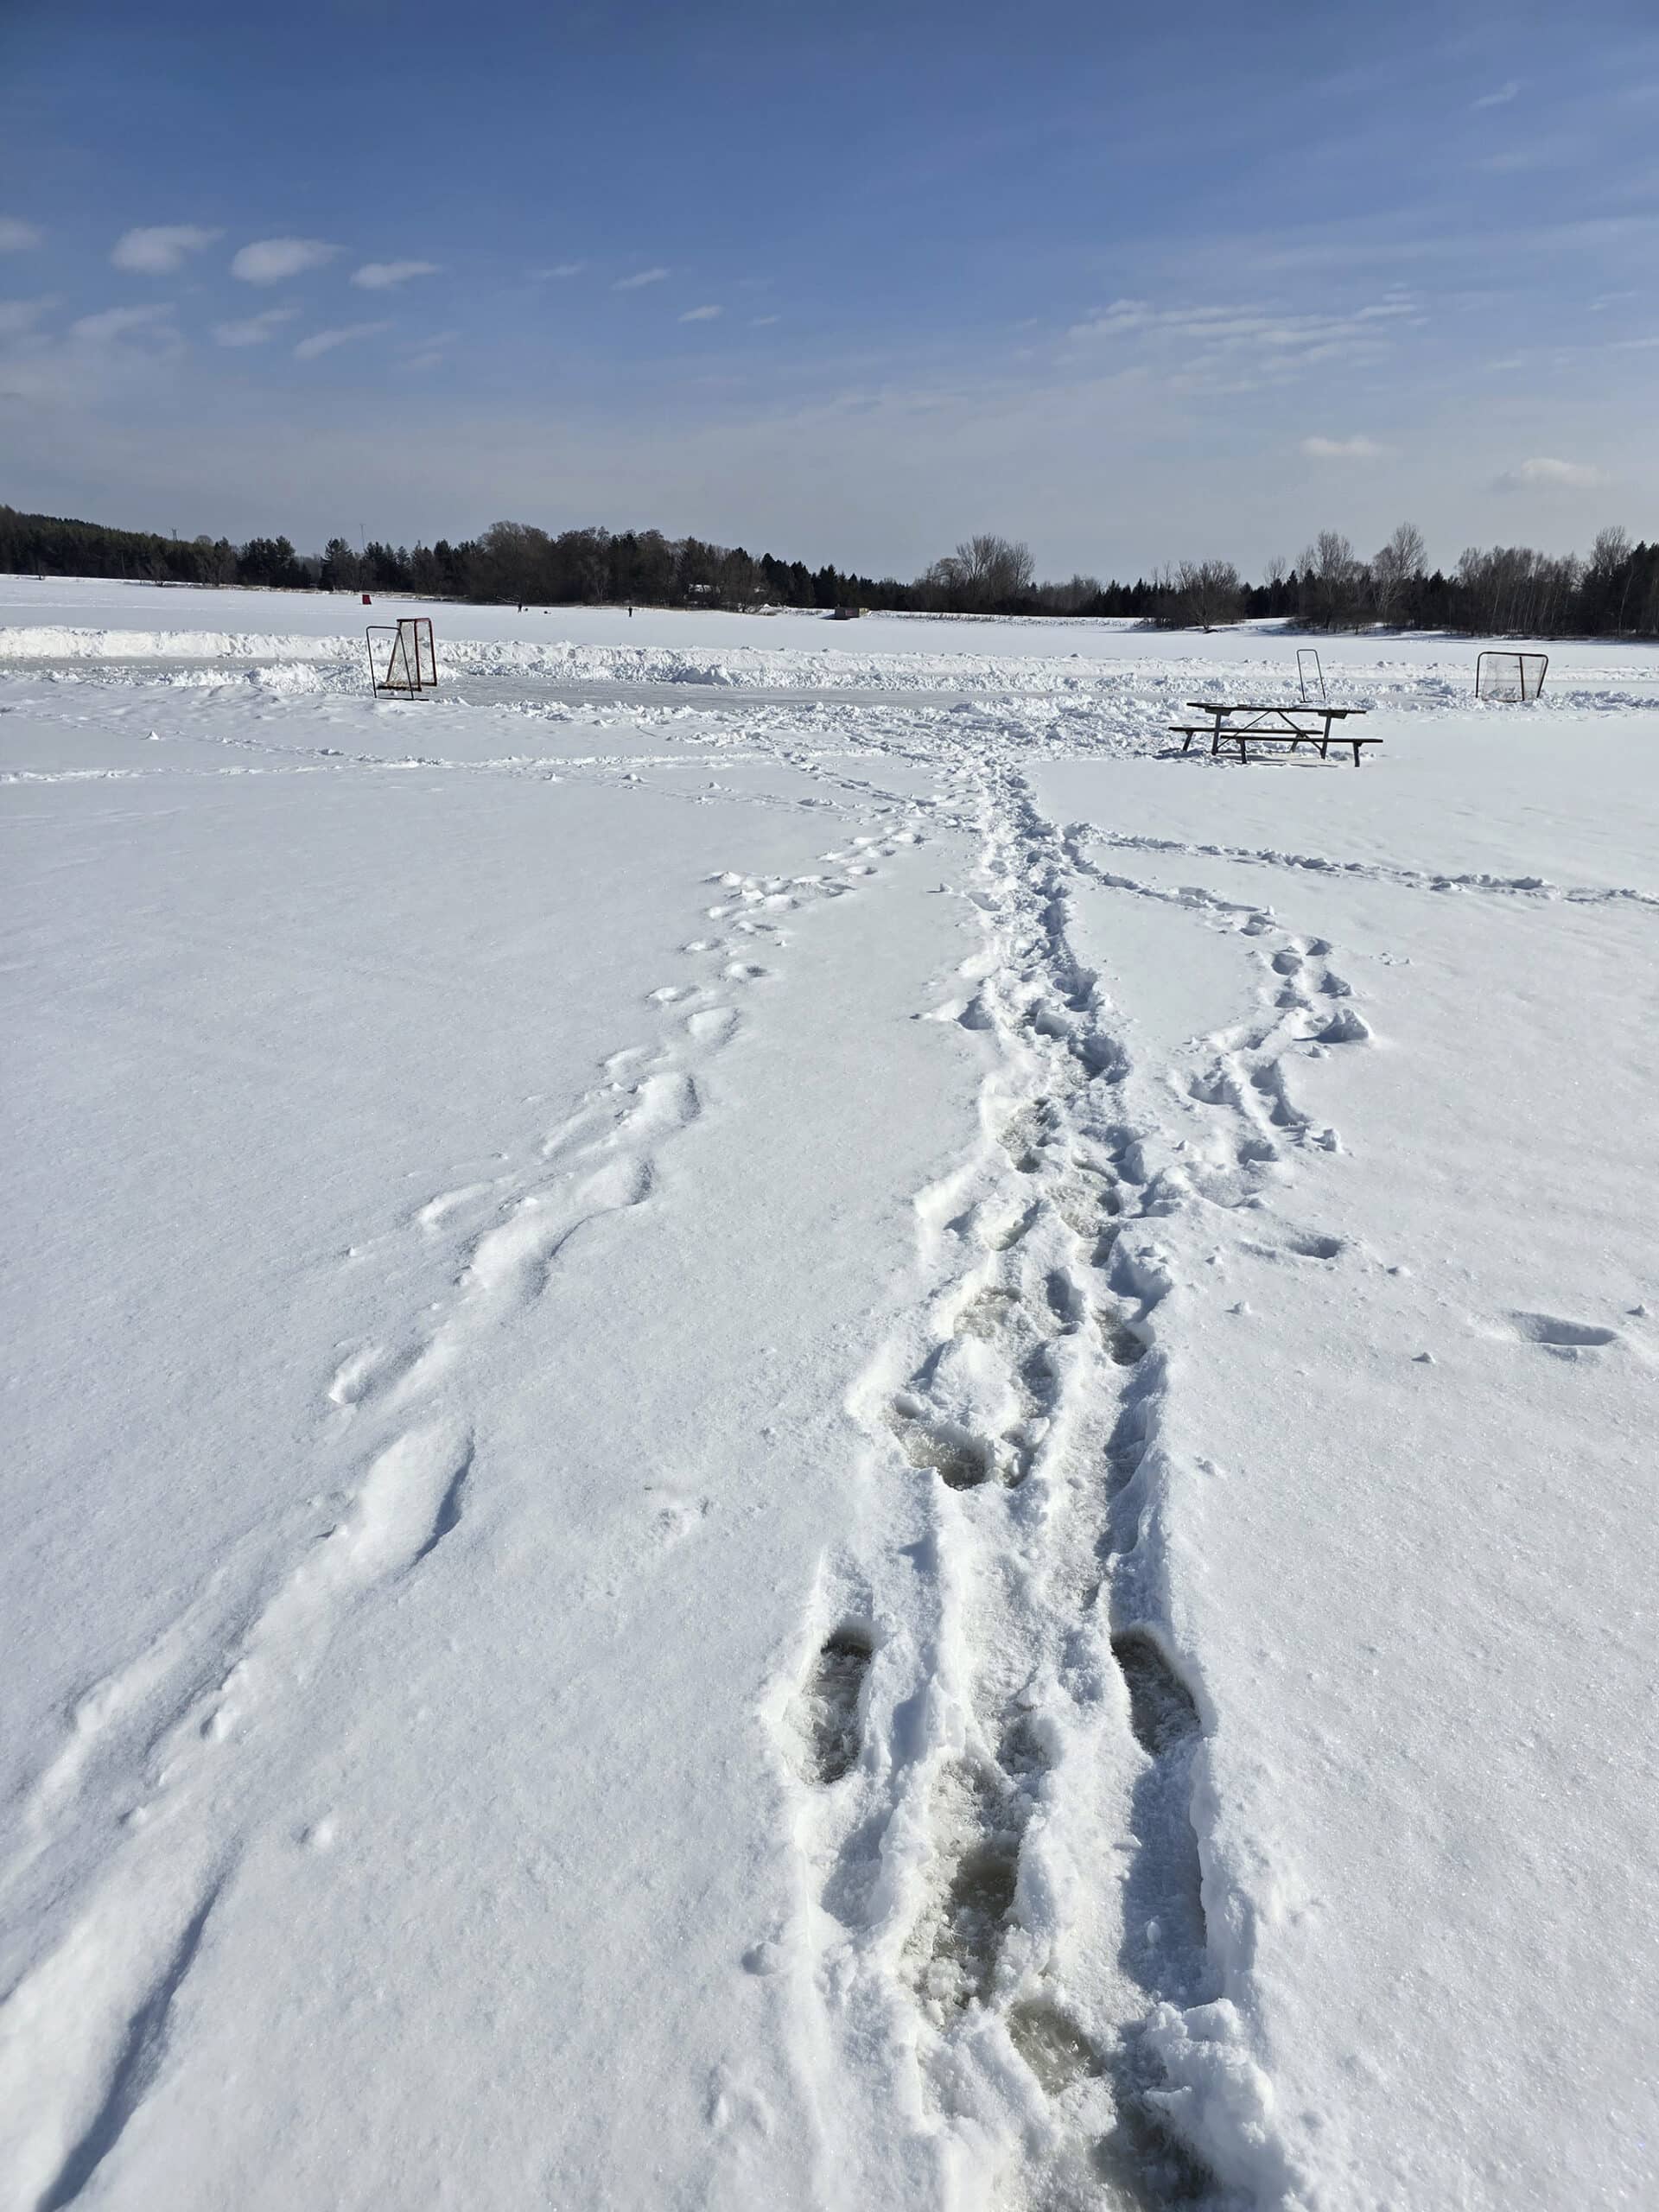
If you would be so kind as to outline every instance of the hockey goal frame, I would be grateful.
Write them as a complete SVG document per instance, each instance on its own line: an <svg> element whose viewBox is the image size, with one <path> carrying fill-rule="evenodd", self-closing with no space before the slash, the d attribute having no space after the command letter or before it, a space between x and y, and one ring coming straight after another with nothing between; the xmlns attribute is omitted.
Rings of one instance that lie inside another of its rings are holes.
<svg viewBox="0 0 1659 2212"><path fill-rule="evenodd" d="M365 630L365 642L372 691L378 695L417 699L425 690L436 689L437 679L432 624L429 618L399 618L395 625L369 625ZM373 640L377 634L392 640L385 649L384 667L378 664Z"/></svg>
<svg viewBox="0 0 1659 2212"><path fill-rule="evenodd" d="M1485 650L1478 654L1476 675L1476 698L1510 703L1531 702L1540 697L1548 664L1548 653L1504 650Z"/></svg>

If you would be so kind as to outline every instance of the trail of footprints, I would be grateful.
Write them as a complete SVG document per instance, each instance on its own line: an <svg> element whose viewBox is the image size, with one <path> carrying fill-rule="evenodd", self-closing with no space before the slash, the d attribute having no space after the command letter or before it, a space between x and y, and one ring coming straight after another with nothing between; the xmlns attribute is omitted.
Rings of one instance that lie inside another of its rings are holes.
<svg viewBox="0 0 1659 2212"><path fill-rule="evenodd" d="M421 1319L400 1336L347 1345L321 1395L319 1445L326 1471L300 1531L255 1533L153 1643L77 1700L61 1749L35 1785L24 1813L28 1847L0 1872L9 1904L38 1897L23 1918L52 1932L0 2002L0 2103L29 2117L17 2144L19 2203L66 2206L89 2185L149 2090L175 2002L262 1802L255 1745L322 1663L346 1610L424 1571L463 1527L488 1454L451 1389L474 1349L534 1306L563 1255L601 1219L643 1205L655 1190L662 1148L704 1110L701 1065L741 1030L735 989L757 983L785 939L784 918L852 892L924 838L913 804L894 802L894 820L824 855L818 873L789 878L721 874L687 956L716 968L709 980L653 991L659 1038L609 1056L598 1087L520 1163L421 1199L383 1239L345 1255L347 1266L383 1265L391 1303L413 1305L437 1265L448 1269L448 1294L418 1300ZM849 1632L823 1658L814 1733L816 1772L833 1783L857 1756L857 1684L873 1647ZM90 1836L116 1833L114 1849L67 1877L62 1870Z"/></svg>
<svg viewBox="0 0 1659 2212"><path fill-rule="evenodd" d="M992 2018L1053 2113L1053 2136L1020 2176L1021 2201L1154 2207L1230 2200L1164 2123L1161 2069L1142 2032L1157 2005L1199 2005L1216 1997L1190 1805L1201 1713L1163 1632L1147 1551L1147 1470L1165 1378L1154 1315L1166 1290L1154 1240L1159 1218L1194 1200L1234 1207L1275 1172L1287 1145L1335 1148L1337 1139L1297 1109L1282 1060L1296 1050L1361 1042L1370 1034L1322 940L1292 937L1265 914L1214 899L1214 923L1262 941L1262 1016L1220 1039L1191 1083L1189 1103L1211 1137L1198 1167L1150 1169L1148 1130L1127 1120L1128 1053L1106 1025L1104 997L1070 951L1066 884L1077 852L1044 823L1015 779L987 778L986 972L963 1023L995 1032L1021 1091L998 1110L991 1144L939 1207L939 1287L928 1314L929 1350L883 1394L879 1368L869 1417L916 1481L935 1485L932 1523L945 1568L938 1602L969 1653L966 1680L943 1681L968 1707L959 1748L891 1763L864 1755L878 1636L872 1617L842 1620L820 1644L794 1709L804 1774L827 1793L852 1792L844 1816L829 1821L822 1901L857 1936L886 1834L921 1805L931 1867L899 1944L899 1973L924 2025L919 2056L948 2105ZM1034 1899L1043 1879L1031 1856L1058 1802L1060 1723L1099 1726L1114 1711L1137 1747L1122 1872L1117 2017L1084 2016L1054 1979ZM1292 1236L1290 1249L1330 1259L1341 1240Z"/></svg>
<svg viewBox="0 0 1659 2212"><path fill-rule="evenodd" d="M1080 825L1079 835L1107 849L1224 861L1238 865L1382 883L1440 894L1470 893L1595 905L1659 905L1659 894L1626 887L1559 887L1537 875L1508 878L1477 871L1453 872L1417 869L1377 861L1344 860L1270 849L1230 846L1211 842L1196 842L1109 830L1093 824Z"/></svg>

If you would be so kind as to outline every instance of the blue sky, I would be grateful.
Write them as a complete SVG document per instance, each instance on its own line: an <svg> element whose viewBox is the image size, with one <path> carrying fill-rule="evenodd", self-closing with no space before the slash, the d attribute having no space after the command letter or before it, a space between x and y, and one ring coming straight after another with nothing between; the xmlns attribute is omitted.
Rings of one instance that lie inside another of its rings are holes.
<svg viewBox="0 0 1659 2212"><path fill-rule="evenodd" d="M902 575L982 527L1027 537L1043 573L1133 574L1166 560L1223 554L1250 569L1334 525L1369 550L1401 519L1416 519L1441 561L1474 540L1581 546L1605 521L1659 535L1659 12L1650 1L1185 5L1168 10L1058 0L606 6L440 0L296 0L257 11L231 0L0 0L0 499L184 534L460 536L499 518L660 527Z"/></svg>

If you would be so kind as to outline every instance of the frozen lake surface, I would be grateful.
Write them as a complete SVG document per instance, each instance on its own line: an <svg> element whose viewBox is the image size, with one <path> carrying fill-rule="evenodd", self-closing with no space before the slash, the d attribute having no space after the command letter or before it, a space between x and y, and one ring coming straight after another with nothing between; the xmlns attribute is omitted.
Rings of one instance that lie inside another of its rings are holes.
<svg viewBox="0 0 1659 2212"><path fill-rule="evenodd" d="M1653 1401L1659 1350L1659 655L1611 640L1558 646L1536 706L1478 704L1471 641L1364 636L1319 642L1332 698L1370 707L1365 766L1179 758L1165 727L1194 696L1294 696L1297 636L1268 628L1158 636L1119 626L441 607L0 578L10 1449L0 1712L0 2208L327 2207L1282 2207L1633 2205L1656 2194ZM417 705L367 696L360 623L425 610L436 623L441 688Z"/></svg>

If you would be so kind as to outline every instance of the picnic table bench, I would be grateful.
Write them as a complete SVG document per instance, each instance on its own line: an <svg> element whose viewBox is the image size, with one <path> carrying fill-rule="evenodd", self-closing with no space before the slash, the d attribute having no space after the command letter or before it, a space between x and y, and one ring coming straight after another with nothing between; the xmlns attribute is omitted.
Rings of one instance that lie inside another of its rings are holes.
<svg viewBox="0 0 1659 2212"><path fill-rule="evenodd" d="M1314 747L1324 760L1332 742L1351 746L1355 766L1359 766L1362 747L1381 743L1381 739L1333 729L1333 724L1369 711L1362 707L1333 706L1321 702L1267 704L1207 700L1185 702L1187 707L1212 717L1210 722L1171 724L1172 734L1183 735L1182 753L1189 751L1193 737L1210 734L1211 756L1217 756L1224 744L1236 744L1241 762L1248 761L1250 743L1287 744L1293 753L1303 742Z"/></svg>

